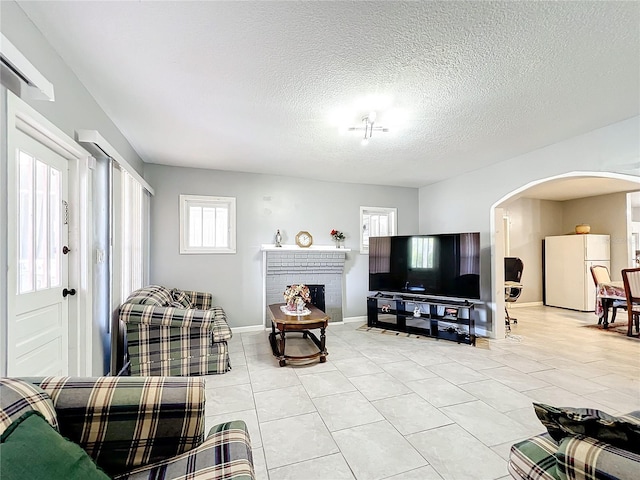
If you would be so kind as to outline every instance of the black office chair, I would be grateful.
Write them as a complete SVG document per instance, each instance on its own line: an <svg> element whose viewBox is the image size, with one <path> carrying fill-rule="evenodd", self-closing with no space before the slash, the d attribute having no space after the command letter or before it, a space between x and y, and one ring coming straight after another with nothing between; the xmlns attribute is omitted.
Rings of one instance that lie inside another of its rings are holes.
<svg viewBox="0 0 640 480"><path fill-rule="evenodd" d="M522 293L523 285L520 283L523 271L524 265L521 259L517 257L505 257L504 260L505 282L505 302L510 303L516 302ZM510 316L506 304L505 305L505 324L509 331L511 323L517 324L517 319Z"/></svg>

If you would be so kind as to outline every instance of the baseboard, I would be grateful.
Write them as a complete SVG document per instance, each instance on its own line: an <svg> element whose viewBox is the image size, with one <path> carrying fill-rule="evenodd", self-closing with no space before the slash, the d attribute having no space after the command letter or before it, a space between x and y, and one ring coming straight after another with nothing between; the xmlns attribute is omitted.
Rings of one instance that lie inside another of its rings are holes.
<svg viewBox="0 0 640 480"><path fill-rule="evenodd" d="M508 309L515 308L533 307L536 306L543 306L543 302L541 301L537 301L535 302L522 302L524 303L517 302L509 303Z"/></svg>
<svg viewBox="0 0 640 480"><path fill-rule="evenodd" d="M256 332L261 331L265 329L264 325L259 324L261 325L246 326L240 327L231 327L232 332L235 333Z"/></svg>
<svg viewBox="0 0 640 480"><path fill-rule="evenodd" d="M347 317L343 318L343 322L341 323L348 323L363 322L367 322L367 317L365 316L357 316L353 317Z"/></svg>

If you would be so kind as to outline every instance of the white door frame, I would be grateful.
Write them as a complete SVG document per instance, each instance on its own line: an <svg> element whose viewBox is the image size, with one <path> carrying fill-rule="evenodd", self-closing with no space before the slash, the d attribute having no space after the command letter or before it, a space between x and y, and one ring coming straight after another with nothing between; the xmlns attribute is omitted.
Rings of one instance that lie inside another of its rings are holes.
<svg viewBox="0 0 640 480"><path fill-rule="evenodd" d="M491 307L492 311L492 338L505 338L506 333L504 319L504 310L505 306L504 295L504 262L505 250L503 230L503 204L507 201L519 196L528 189L537 185L551 181L580 177L594 177L616 179L640 183L640 177L631 175L603 171L599 172L590 171L586 172L575 171L530 182L502 197L491 206L490 213L490 218L492 273L491 287L492 297Z"/></svg>
<svg viewBox="0 0 640 480"><path fill-rule="evenodd" d="M77 291L77 295L68 297L69 305L69 374L76 376L92 375L91 364L93 345L92 299L91 210L91 167L93 159L87 151L38 112L11 92L7 92L7 144L13 143L11 137L16 128L24 131L69 161L69 246L72 252L69 256L69 274L68 284ZM2 346L6 356L7 345ZM4 342L10 341L5 337ZM13 155L9 150L8 155Z"/></svg>

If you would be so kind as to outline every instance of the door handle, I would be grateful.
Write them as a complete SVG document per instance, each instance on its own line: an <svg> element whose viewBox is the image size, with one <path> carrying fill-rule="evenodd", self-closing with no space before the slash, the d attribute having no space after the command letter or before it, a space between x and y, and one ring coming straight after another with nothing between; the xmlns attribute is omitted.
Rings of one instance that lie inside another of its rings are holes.
<svg viewBox="0 0 640 480"><path fill-rule="evenodd" d="M62 293L65 298L68 296L66 295L72 295L72 296L76 294L76 290L74 289L70 289L64 288Z"/></svg>
<svg viewBox="0 0 640 480"><path fill-rule="evenodd" d="M63 247L62 251L64 255L68 254L70 251L70 250L67 246L63 246Z"/></svg>

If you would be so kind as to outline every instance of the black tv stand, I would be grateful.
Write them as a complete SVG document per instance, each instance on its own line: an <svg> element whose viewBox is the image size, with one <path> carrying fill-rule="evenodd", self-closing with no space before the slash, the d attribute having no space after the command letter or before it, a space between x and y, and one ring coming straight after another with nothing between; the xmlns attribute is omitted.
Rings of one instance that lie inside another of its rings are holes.
<svg viewBox="0 0 640 480"><path fill-rule="evenodd" d="M476 311L475 304L467 300L451 300L412 294L408 295L378 292L367 297L367 312L368 326L442 339L475 345L476 341L475 328Z"/></svg>

